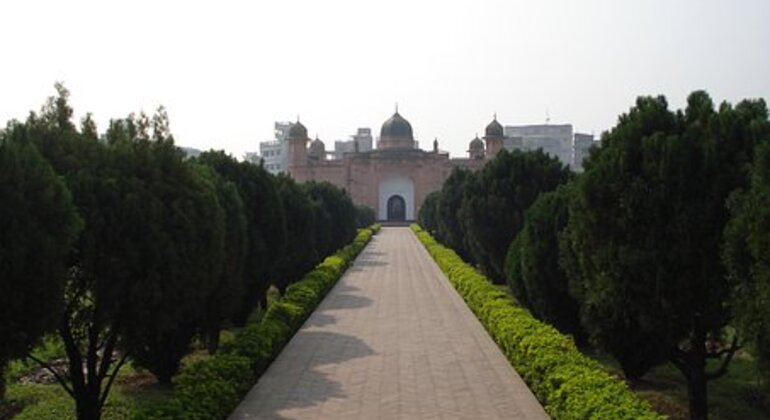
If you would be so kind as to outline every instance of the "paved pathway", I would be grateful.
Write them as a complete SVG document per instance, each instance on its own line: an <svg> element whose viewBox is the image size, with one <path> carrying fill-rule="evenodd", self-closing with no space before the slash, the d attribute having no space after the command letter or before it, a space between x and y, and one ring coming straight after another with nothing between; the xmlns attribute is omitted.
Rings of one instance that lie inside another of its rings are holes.
<svg viewBox="0 0 770 420"><path fill-rule="evenodd" d="M541 406L408 228L394 227L381 230L257 383L232 415L230 419L499 419L541 419L548 418Z"/></svg>

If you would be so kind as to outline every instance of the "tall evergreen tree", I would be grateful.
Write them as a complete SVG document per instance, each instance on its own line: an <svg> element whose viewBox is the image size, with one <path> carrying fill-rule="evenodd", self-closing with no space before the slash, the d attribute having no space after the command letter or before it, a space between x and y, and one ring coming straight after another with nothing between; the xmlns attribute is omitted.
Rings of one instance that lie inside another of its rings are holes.
<svg viewBox="0 0 770 420"><path fill-rule="evenodd" d="M526 212L524 225L508 249L505 266L508 283L514 295L520 303L529 309L535 317L554 326L562 332L573 336L577 342L584 342L586 335L579 323L578 302L570 295L568 278L561 264L560 242L565 234L569 213L570 185L563 185L555 190L541 195Z"/></svg>
<svg viewBox="0 0 770 420"><path fill-rule="evenodd" d="M287 244L285 253L281 256L278 266L278 274L273 281L282 295L289 285L301 279L303 275L312 269L315 263L313 244L314 240L313 233L313 208L310 198L300 186L289 176L281 174L276 179L277 192L280 198L286 222Z"/></svg>
<svg viewBox="0 0 770 420"><path fill-rule="evenodd" d="M356 231L356 209L350 197L345 190L337 187L327 182L320 182L310 181L303 185L310 198L322 208L326 215L320 217L328 217L330 222L328 243L325 243L323 248L317 249L319 258L323 258L349 243L355 237Z"/></svg>
<svg viewBox="0 0 770 420"><path fill-rule="evenodd" d="M427 231L434 235L436 235L438 224L438 205L441 198L441 190L430 193L424 200L418 214L418 223Z"/></svg>
<svg viewBox="0 0 770 420"><path fill-rule="evenodd" d="M731 307L734 309L735 325L757 359L760 373L766 388L770 388L770 144L765 144L758 148L755 158L751 188L747 191L738 191L731 197L730 206L732 218L726 231L723 259L728 270L731 287L733 294Z"/></svg>
<svg viewBox="0 0 770 420"><path fill-rule="evenodd" d="M672 362L682 373L688 383L691 419L707 418L707 381L723 375L737 347L736 339L725 342L724 328L730 318L728 307L730 289L719 257L723 231L729 217L725 203L733 189L746 187L748 180L746 169L756 143L766 141L754 127L767 125L767 109L762 106L739 105L738 109L751 108L743 113L724 103L716 113L706 92L694 92L688 99L687 110L674 113L669 111L665 98L639 98L636 104L602 140L602 148L592 155L577 185L577 193L570 209L570 248L576 259L570 277L581 304L581 319L591 335L612 352L620 344L643 350L651 359L662 357ZM706 359L721 356L722 362L715 371L706 372Z"/></svg>
<svg viewBox="0 0 770 420"><path fill-rule="evenodd" d="M73 204L70 192L48 163L28 140L26 126L12 123L5 132L0 132L0 319L0 401L4 398L5 388L3 372L9 360L25 356L44 333L54 331L58 319L57 314L61 308L66 257L82 226L82 222Z"/></svg>
<svg viewBox="0 0 770 420"><path fill-rule="evenodd" d="M473 257L469 251L465 241L465 235L459 214L461 208L466 186L473 175L469 170L458 168L454 168L442 186L441 194L436 205L436 221L437 237L442 243L456 251L461 258L470 263L475 263Z"/></svg>
<svg viewBox="0 0 770 420"><path fill-rule="evenodd" d="M108 143L98 142L92 128L80 133L62 116L73 115L66 100L67 94L61 87L58 98L50 99L39 116L33 113L25 124L30 138L64 178L84 223L84 228L69 257L71 268L64 287L64 304L59 319L58 332L64 344L69 366L67 377L56 375L64 389L75 399L77 416L81 419L98 419L117 373L130 355L150 348L179 328L185 329L187 319L199 319L198 313L204 305L201 296L207 295L220 263L214 246L222 243L217 238L221 213L214 192L184 166L171 140L152 140L144 117L113 121L106 136ZM178 357L174 351L162 355Z"/></svg>
<svg viewBox="0 0 770 420"><path fill-rule="evenodd" d="M277 277L280 258L286 250L286 225L285 218L273 177L262 168L247 162L239 162L223 152L210 151L202 153L196 160L201 163L210 166L225 179L235 183L246 210L246 239L247 253L244 271L244 292L233 319L236 324L243 325L255 308L261 305L265 309L267 292L273 279Z"/></svg>
<svg viewBox="0 0 770 420"><path fill-rule="evenodd" d="M541 193L550 191L568 180L571 174L568 168L560 163L558 159L545 154L541 149L532 153L515 150L511 152L502 151L471 178L465 186L461 209L459 216L470 252L483 271L494 283L505 283L504 263L508 246L523 226L525 212Z"/></svg>

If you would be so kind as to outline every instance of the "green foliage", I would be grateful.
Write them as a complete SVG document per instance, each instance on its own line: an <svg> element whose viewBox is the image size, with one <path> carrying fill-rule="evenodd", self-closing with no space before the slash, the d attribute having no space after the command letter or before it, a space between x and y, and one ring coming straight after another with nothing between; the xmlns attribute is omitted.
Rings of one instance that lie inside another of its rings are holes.
<svg viewBox="0 0 770 420"><path fill-rule="evenodd" d="M766 387L770 386L770 144L763 144L756 152L751 186L749 190L736 192L731 198L729 207L733 216L726 230L723 259L728 271L733 293L732 304L735 316L735 324L757 358L760 372L765 382Z"/></svg>
<svg viewBox="0 0 770 420"><path fill-rule="evenodd" d="M515 150L511 152L502 151L490 162L466 181L459 217L469 251L484 273L494 282L500 284L505 283L504 263L508 246L523 226L525 212L541 193L552 190L569 179L571 174L568 168L560 163L558 159L545 154L541 149L532 153Z"/></svg>
<svg viewBox="0 0 770 420"><path fill-rule="evenodd" d="M201 322L200 330L206 342L209 352L213 354L218 348L220 334L222 327L234 315L244 287L243 274L247 249L246 226L246 211L235 184L225 179L208 166L198 165L194 168L215 187L219 204L224 212L223 259L219 278L205 299L205 307Z"/></svg>
<svg viewBox="0 0 770 420"><path fill-rule="evenodd" d="M664 97L641 97L629 113L621 116L617 126L603 136L601 149L591 155L585 172L577 182L575 198L570 207L568 254L574 256L574 263L566 264L575 296L581 301L581 320L591 336L618 359L629 377L638 377L653 365L667 359L676 365L688 379L691 395L691 417L700 418L707 416L706 381L722 375L736 348L725 340L730 337L725 328L729 320L730 286L720 259L724 228L730 218L725 203L731 191L748 185L747 170L755 145L768 140L767 108L754 103L742 104L735 108L725 103L716 111L706 92L695 92L688 97L688 107L683 111L671 112ZM706 358L726 355L723 365L714 372L705 372Z"/></svg>
<svg viewBox="0 0 770 420"><path fill-rule="evenodd" d="M356 208L346 191L327 182L319 182L311 181L304 183L303 187L313 202L316 222L318 226L315 235L316 242L315 247L317 255L321 257L333 253L347 244L356 236Z"/></svg>
<svg viewBox="0 0 770 420"><path fill-rule="evenodd" d="M365 228L372 225L376 222L376 214L375 210L370 207L363 205L357 205L356 208L357 215L356 224L357 228Z"/></svg>
<svg viewBox="0 0 770 420"><path fill-rule="evenodd" d="M438 230L438 208L441 197L441 191L434 191L426 197L418 213L418 223L429 232L435 235Z"/></svg>
<svg viewBox="0 0 770 420"><path fill-rule="evenodd" d="M455 250L464 260L475 264L475 261L467 246L459 212L461 208L466 187L473 175L470 171L460 168L454 168L449 176L445 181L442 187L436 208L436 222L437 238L444 244L450 248Z"/></svg>
<svg viewBox="0 0 770 420"><path fill-rule="evenodd" d="M169 140L159 139L145 143L141 135L134 139L123 139L113 142L112 147L118 154L117 158L129 167L121 176L133 184L135 194L137 185L143 185L150 213L140 213L141 220L136 220L133 234L123 240L135 240L126 244L136 246L129 251L136 254L140 243L145 246L138 254L140 258L133 263L141 266L133 279L128 279L132 307L137 311L132 314L130 326L125 326L125 345L135 362L153 372L161 383L168 383L177 370L181 359L190 350L189 345L198 327L198 323L221 277L224 255L225 213L219 202L214 178L183 160L182 155Z"/></svg>
<svg viewBox="0 0 770 420"><path fill-rule="evenodd" d="M244 325L249 315L259 305L266 306L266 294L272 279L279 277L279 265L287 244L286 220L273 177L262 168L248 162L240 162L221 151L209 151L201 154L195 161L211 167L225 179L235 184L246 209L246 223L247 255L245 261L242 298L234 316L234 321L239 325Z"/></svg>
<svg viewBox="0 0 770 420"><path fill-rule="evenodd" d="M554 326L563 333L573 335L578 342L583 342L586 337L579 323L579 304L569 293L568 279L559 263L560 257L559 242L564 233L568 220L568 206L570 195L568 186L561 186L554 191L542 194L526 212L524 224L521 230L509 247L505 266L508 283L514 295L521 304L528 308L535 317Z"/></svg>
<svg viewBox="0 0 770 420"><path fill-rule="evenodd" d="M595 362L579 353L571 339L561 334L552 327L534 319L527 311L517 306L501 291L489 283L486 278L464 262L455 252L440 245L417 225L412 225L412 229L456 289L484 326L513 366L542 403L550 415L556 419L590 418L595 419L623 418L634 419L658 419L663 417L651 410L649 406L631 393L624 383L608 374Z"/></svg>
<svg viewBox="0 0 770 420"><path fill-rule="evenodd" d="M310 270L316 262L313 246L314 239L313 234L313 209L311 200L301 187L294 182L289 176L281 174L276 179L276 188L281 201L286 220L287 247L278 264L278 275L272 280L282 295L289 285L301 279L302 275Z"/></svg>
<svg viewBox="0 0 770 420"><path fill-rule="evenodd" d="M65 273L65 259L82 226L69 190L29 140L26 128L18 124L11 124L7 131L0 134L0 233L0 304L0 401L4 398L4 371L10 359L23 357L41 337L45 332L53 330L57 321L56 315L61 306L62 280Z"/></svg>
<svg viewBox="0 0 770 420"><path fill-rule="evenodd" d="M198 419L202 420L222 418L222 407L235 407L248 391L255 381L255 377L250 367L249 359L242 356L223 354L196 363L185 369L174 380L176 389L174 398L171 403L161 409L158 417L186 419Z"/></svg>
<svg viewBox="0 0 770 420"><path fill-rule="evenodd" d="M97 418L108 396L111 382L129 353L140 363L152 368L162 381L170 378L187 349L209 295L220 274L223 254L224 214L212 183L183 160L168 130L167 116L161 107L151 119L143 114L112 121L103 142L96 140L95 127L86 117L81 134L63 116L73 114L67 103L67 91L60 87L58 97L50 99L39 116L33 113L24 125L30 139L65 180L85 225L69 257L70 268L63 293L65 311L59 311L59 332L67 354L70 376L59 378L63 387L75 399L77 416L81 418ZM113 361L119 346L123 348L117 363Z"/></svg>

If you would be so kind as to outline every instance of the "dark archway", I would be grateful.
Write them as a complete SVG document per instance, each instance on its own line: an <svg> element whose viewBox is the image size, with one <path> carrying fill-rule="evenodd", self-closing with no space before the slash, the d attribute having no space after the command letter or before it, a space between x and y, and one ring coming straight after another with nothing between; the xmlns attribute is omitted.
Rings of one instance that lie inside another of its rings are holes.
<svg viewBox="0 0 770 420"><path fill-rule="evenodd" d="M387 221L406 221L406 204L404 198L399 195L393 195L388 199L387 204Z"/></svg>

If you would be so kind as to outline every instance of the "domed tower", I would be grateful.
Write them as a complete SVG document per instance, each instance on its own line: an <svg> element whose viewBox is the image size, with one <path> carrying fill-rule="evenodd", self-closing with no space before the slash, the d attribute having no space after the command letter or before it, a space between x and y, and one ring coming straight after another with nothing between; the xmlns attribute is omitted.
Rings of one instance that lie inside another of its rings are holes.
<svg viewBox="0 0 770 420"><path fill-rule="evenodd" d="M308 160L312 162L315 161L324 161L326 158L325 146L323 142L316 136L316 137L310 144L308 156Z"/></svg>
<svg viewBox="0 0 770 420"><path fill-rule="evenodd" d="M486 142L486 157L493 158L503 149L504 131L503 126L498 122L495 114L493 121L486 126L484 139Z"/></svg>
<svg viewBox="0 0 770 420"><path fill-rule="evenodd" d="M484 142L477 136L469 143L468 155L470 159L483 159L485 156Z"/></svg>
<svg viewBox="0 0 770 420"><path fill-rule="evenodd" d="M305 165L307 161L307 143L309 139L307 135L307 128L298 121L290 127L286 140L288 143L288 166L290 170L292 167Z"/></svg>
<svg viewBox="0 0 770 420"><path fill-rule="evenodd" d="M393 116L382 125L378 149L413 149L415 145L411 124L399 114L397 109Z"/></svg>

